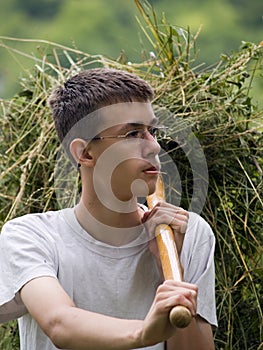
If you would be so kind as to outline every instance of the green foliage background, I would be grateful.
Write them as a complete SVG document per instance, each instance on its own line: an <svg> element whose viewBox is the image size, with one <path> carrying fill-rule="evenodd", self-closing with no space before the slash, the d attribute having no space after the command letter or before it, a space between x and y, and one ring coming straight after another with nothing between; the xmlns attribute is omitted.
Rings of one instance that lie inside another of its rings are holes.
<svg viewBox="0 0 263 350"><path fill-rule="evenodd" d="M139 38L144 36L137 25L135 16L139 15L133 0L98 0L94 1L88 0L10 0L6 1L1 0L0 23L0 35L4 36L27 39L42 39L59 43L92 54L102 54L115 60L123 50L129 61L140 61L142 57L149 54L150 45L146 42L140 43ZM257 43L263 40L262 0L186 0L182 1L166 0L151 0L157 13L165 12L169 22L177 25L186 29L189 25L192 33L201 32L197 40L198 53L197 62L209 65L219 60L221 53L230 54L238 49L242 40ZM18 89L18 77L21 76L22 67L32 67L32 62L21 58L17 62L9 57L8 50L0 50L0 97L11 97ZM14 47L28 53L38 54L36 44L15 42Z"/></svg>
<svg viewBox="0 0 263 350"><path fill-rule="evenodd" d="M230 55L224 55L208 67L201 66L195 55L197 44L196 39L190 33L168 23L161 11L153 13L147 1L136 1L139 11L140 30L143 43L134 47L148 47L156 57L146 54L130 65L124 55L113 60L106 57L59 44L36 41L33 46L38 45L38 51L31 55L29 51L15 52L15 48L21 46L21 41L2 39L2 46L20 62L26 53L33 69L23 70L20 92L8 100L1 100L1 119L0 148L2 156L0 164L0 196L1 200L0 217L1 224L12 217L32 212L58 208L54 178L54 168L59 147L46 101L53 87L81 69L97 66L108 66L132 71L149 81L155 89L154 104L170 110L171 114L164 122L169 128L170 135L162 141L162 147L170 152L181 176L182 186L182 205L188 209L191 198L193 182L191 166L180 142L180 132L190 128L201 144L205 153L209 174L209 189L202 215L211 225L217 238L216 257L216 290L219 327L215 333L216 350L262 350L262 327L263 231L262 227L263 207L263 114L252 88L256 80L262 81L262 46L247 42ZM0 327L0 348L4 350L19 350L16 321ZM172 200L177 189L168 189L168 200ZM175 129L179 130L177 139L170 139ZM52 18L58 17L59 7ZM24 45L33 44L25 40ZM156 6L162 2L154 1ZM58 4L53 0L53 6Z"/></svg>

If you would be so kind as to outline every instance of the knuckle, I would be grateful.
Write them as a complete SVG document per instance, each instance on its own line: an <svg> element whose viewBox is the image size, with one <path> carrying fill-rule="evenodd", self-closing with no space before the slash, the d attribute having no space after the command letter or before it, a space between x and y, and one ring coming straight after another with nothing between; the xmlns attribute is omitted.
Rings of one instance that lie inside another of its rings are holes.
<svg viewBox="0 0 263 350"><path fill-rule="evenodd" d="M155 210L164 206L164 202L162 201L158 201L154 207L153 210Z"/></svg>
<svg viewBox="0 0 263 350"><path fill-rule="evenodd" d="M162 284L158 286L157 289L157 295L159 295L164 292L165 288L166 288L164 284Z"/></svg>
<svg viewBox="0 0 263 350"><path fill-rule="evenodd" d="M188 290L184 292L186 293L184 294L187 299L191 299L193 296L194 292L192 290Z"/></svg>
<svg viewBox="0 0 263 350"><path fill-rule="evenodd" d="M175 304L178 305L184 305L186 301L187 297L186 299L185 295L181 294L177 294L174 298L175 298Z"/></svg>
<svg viewBox="0 0 263 350"><path fill-rule="evenodd" d="M195 284L191 285L193 286L193 289L197 294L198 290L198 286Z"/></svg>

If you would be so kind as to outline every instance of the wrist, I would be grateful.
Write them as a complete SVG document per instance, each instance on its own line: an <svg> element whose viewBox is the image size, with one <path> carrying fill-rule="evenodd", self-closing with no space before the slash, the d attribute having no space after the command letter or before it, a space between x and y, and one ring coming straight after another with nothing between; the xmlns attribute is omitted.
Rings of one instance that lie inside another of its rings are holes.
<svg viewBox="0 0 263 350"><path fill-rule="evenodd" d="M143 342L143 321L141 320L136 320L132 321L128 321L133 323L131 325L129 328L129 332L130 332L127 338L130 339L130 343L133 349L140 348L144 347L145 346Z"/></svg>

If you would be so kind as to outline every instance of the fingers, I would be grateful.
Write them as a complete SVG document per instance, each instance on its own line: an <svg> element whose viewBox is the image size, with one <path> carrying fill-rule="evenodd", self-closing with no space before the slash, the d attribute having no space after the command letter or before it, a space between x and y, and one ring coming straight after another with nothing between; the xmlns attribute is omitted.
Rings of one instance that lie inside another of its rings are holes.
<svg viewBox="0 0 263 350"><path fill-rule="evenodd" d="M179 305L184 306L189 309L190 313L194 318L196 316L197 296L198 289L196 285L191 284L183 282L179 282L168 280L158 287L156 295L156 302L159 312L166 312L170 310L174 307Z"/></svg>
<svg viewBox="0 0 263 350"><path fill-rule="evenodd" d="M171 226L179 226L184 223L184 228L181 228L181 233L185 233L188 221L189 215L187 211L180 207L174 206L168 203L164 202L159 202L151 211L147 211L144 215L143 219L141 220L144 222L148 221L153 218L155 218L156 225L157 224L164 223Z"/></svg>
<svg viewBox="0 0 263 350"><path fill-rule="evenodd" d="M181 207L177 207L165 202L159 202L151 211L147 211L143 216L142 221L145 225L149 233L153 236L154 232L156 226L160 224L166 224L170 226L176 234L180 235L184 235L186 233L188 222L189 217L189 213Z"/></svg>
<svg viewBox="0 0 263 350"><path fill-rule="evenodd" d="M171 310L175 307L179 305L187 307L193 317L196 315L197 295L197 286L195 285L183 282L178 282L171 280L167 280L157 288L155 298L149 311L143 323L142 334L142 343L145 346L150 346L162 341L168 339L175 334L176 328L171 323L169 317Z"/></svg>

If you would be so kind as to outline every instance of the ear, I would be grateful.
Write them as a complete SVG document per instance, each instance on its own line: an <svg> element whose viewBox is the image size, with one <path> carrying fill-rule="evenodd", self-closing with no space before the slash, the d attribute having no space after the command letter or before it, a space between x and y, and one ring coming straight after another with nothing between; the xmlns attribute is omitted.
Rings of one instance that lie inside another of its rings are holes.
<svg viewBox="0 0 263 350"><path fill-rule="evenodd" d="M90 167L93 165L93 158L91 154L89 145L88 143L82 139L78 138L72 141L70 145L70 151L75 160L78 164L84 165Z"/></svg>

